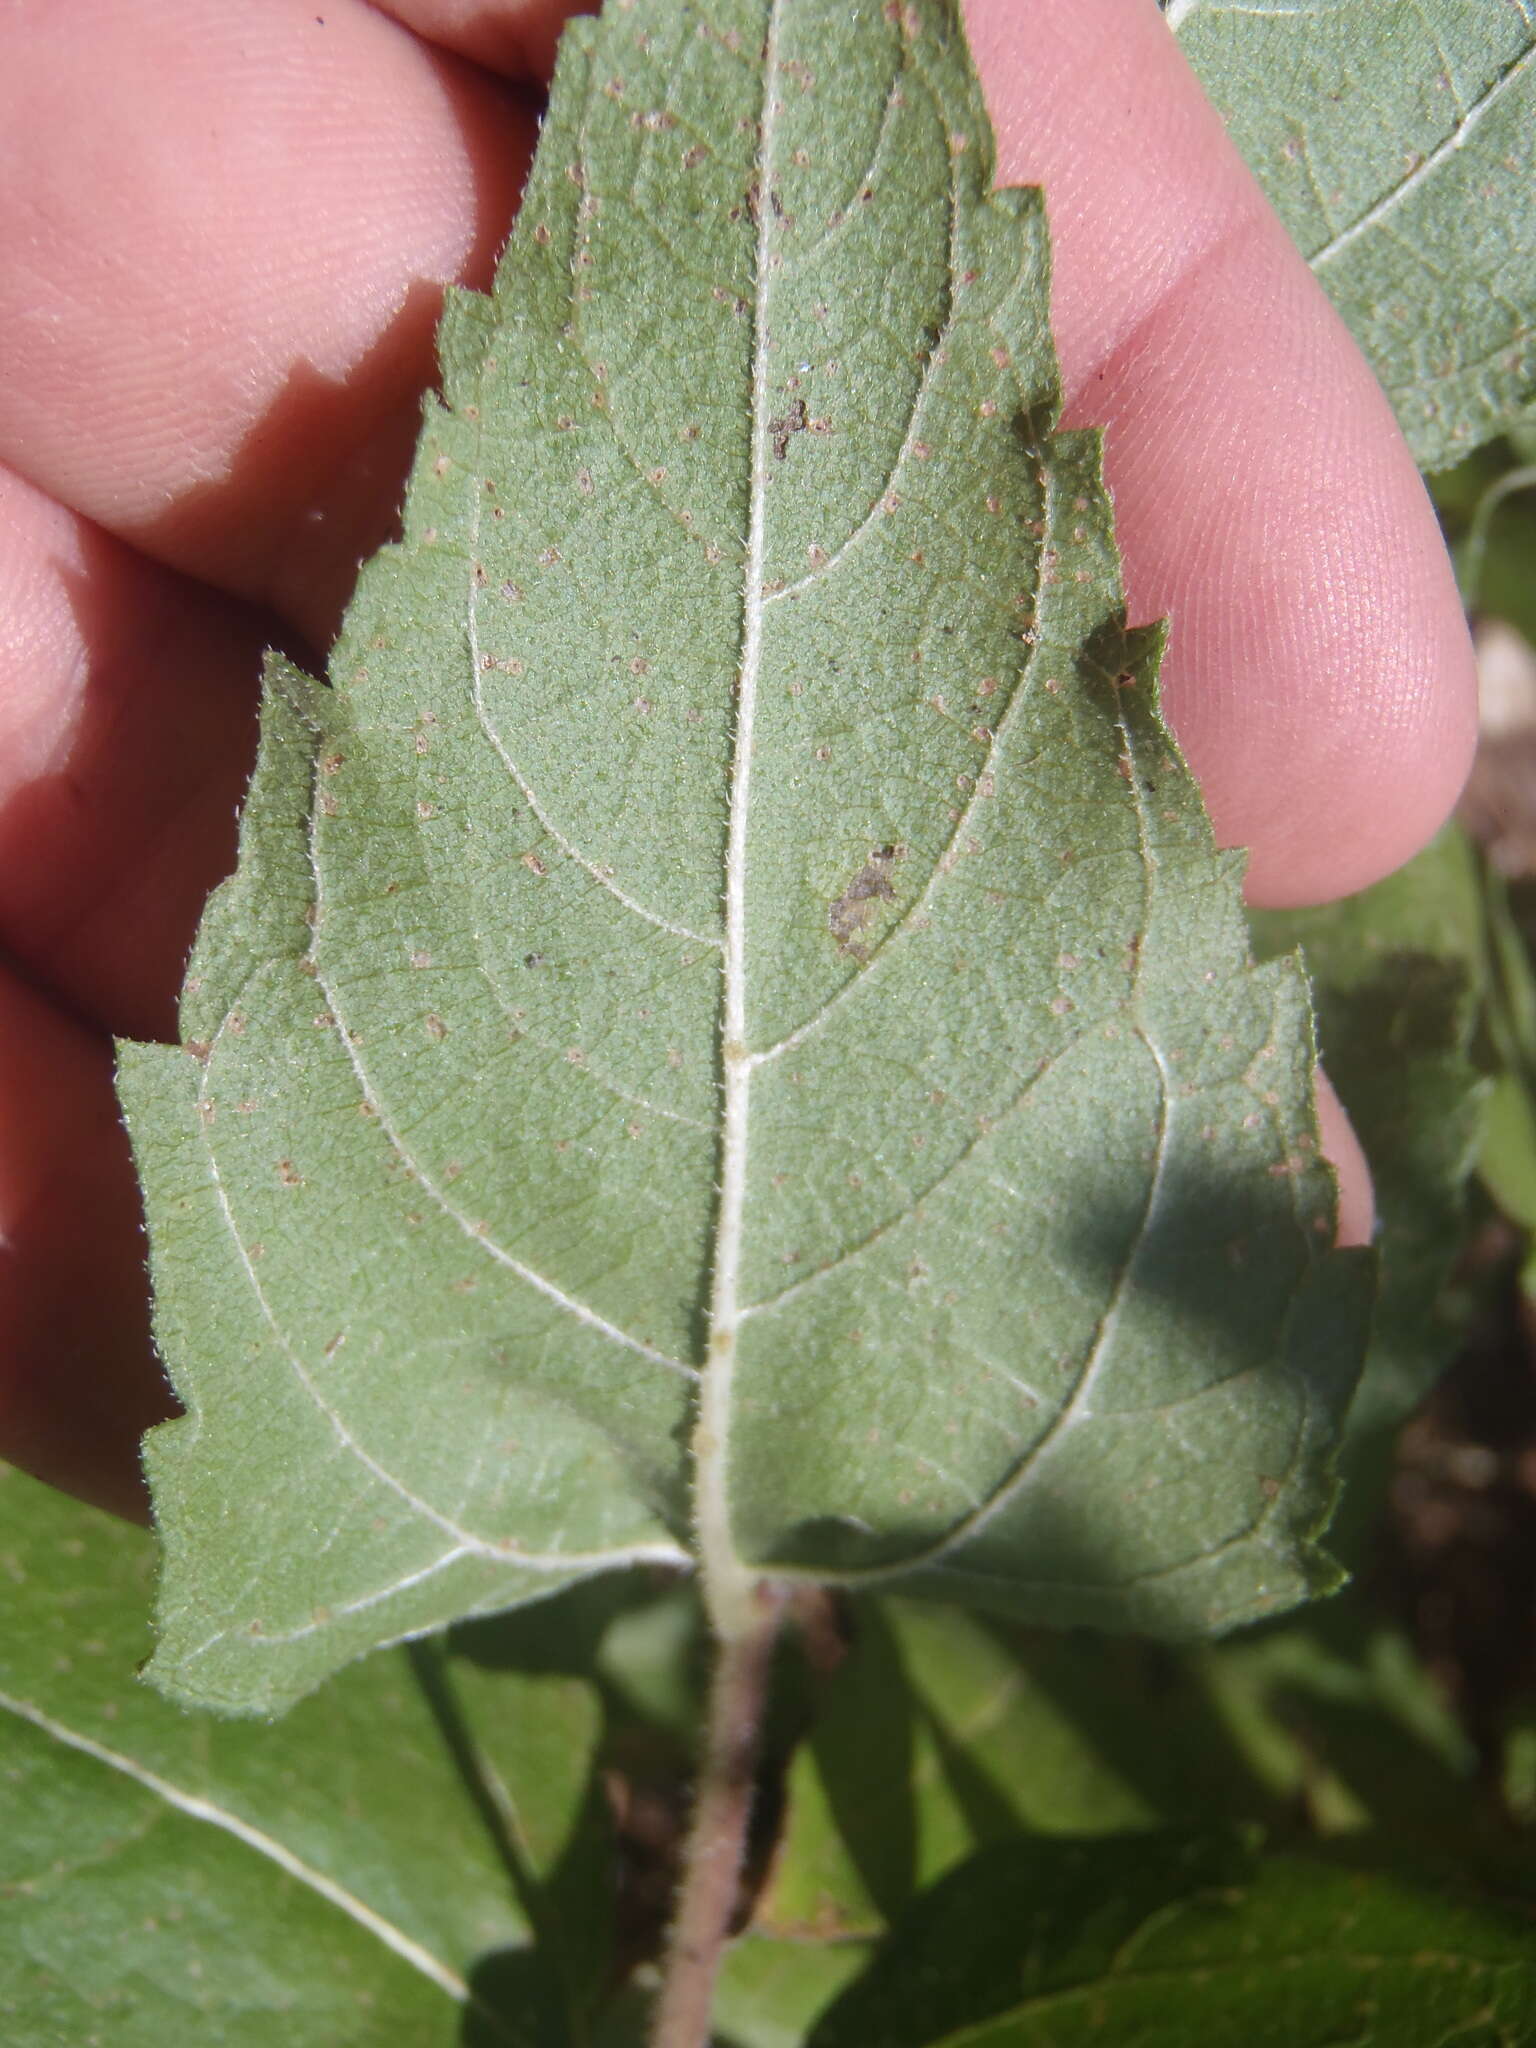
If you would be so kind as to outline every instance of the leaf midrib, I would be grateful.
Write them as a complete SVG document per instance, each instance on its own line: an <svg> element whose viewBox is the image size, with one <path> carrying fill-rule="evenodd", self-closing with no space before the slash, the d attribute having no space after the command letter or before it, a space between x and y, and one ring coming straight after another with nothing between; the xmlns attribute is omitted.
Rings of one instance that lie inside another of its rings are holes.
<svg viewBox="0 0 1536 2048"><path fill-rule="evenodd" d="M695 1516L703 1591L717 1632L726 1640L752 1625L751 1574L739 1557L732 1537L727 1484L730 1414L740 1326L739 1282L745 1213L751 1074L746 1025L747 849L753 736L763 643L769 395L769 303L775 120L778 79L779 0L768 0L760 105L752 335L751 449L748 542L742 573L742 618L725 855L725 915L721 983L720 1189L713 1232L711 1297L693 1444Z"/></svg>

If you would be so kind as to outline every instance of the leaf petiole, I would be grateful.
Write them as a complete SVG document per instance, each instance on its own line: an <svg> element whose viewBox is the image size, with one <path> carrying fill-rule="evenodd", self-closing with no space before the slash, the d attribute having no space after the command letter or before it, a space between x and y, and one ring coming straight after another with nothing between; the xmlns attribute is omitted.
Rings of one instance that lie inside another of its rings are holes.
<svg viewBox="0 0 1536 2048"><path fill-rule="evenodd" d="M650 2048L707 2048L716 1980L735 1911L750 1826L768 1686L783 1607L783 1589L764 1583L754 1589L749 1617L741 1630L718 1640L693 1817L683 1856L682 1871L650 2038Z"/></svg>

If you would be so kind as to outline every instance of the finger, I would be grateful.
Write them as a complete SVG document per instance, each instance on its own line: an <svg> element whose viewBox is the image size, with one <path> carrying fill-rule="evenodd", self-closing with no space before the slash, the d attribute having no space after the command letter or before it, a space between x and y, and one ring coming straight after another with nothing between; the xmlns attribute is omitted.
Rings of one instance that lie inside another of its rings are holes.
<svg viewBox="0 0 1536 2048"><path fill-rule="evenodd" d="M151 563L0 468L0 741L0 951L99 1029L143 1038L173 1035L176 987L206 894L233 862L236 810L254 749L255 681L271 621Z"/></svg>
<svg viewBox="0 0 1536 2048"><path fill-rule="evenodd" d="M8 34L0 94L0 458L51 494L164 562L281 610L318 641L328 639L358 564L387 534L414 436L444 281L487 282L525 171L533 119L482 73L425 44L360 0L269 0L249 9L191 0L176 10L174 62L167 60L167 16L159 0L72 0L71 6L27 8Z"/></svg>
<svg viewBox="0 0 1536 2048"><path fill-rule="evenodd" d="M1225 843L1250 847L1249 896L1262 905L1327 900L1386 874L1428 840L1451 808L1468 768L1475 727L1473 669L1460 603L1428 501L1380 390L1201 93L1151 0L967 0L966 17L998 132L1000 177L1044 185L1055 250L1054 316L1071 423L1107 426L1107 461L1133 612L1172 620L1163 701Z"/></svg>
<svg viewBox="0 0 1536 2048"><path fill-rule="evenodd" d="M136 1447L143 1430L172 1411L169 1393L150 1346L136 1183L113 1092L110 1047L0 968L0 1454L53 1483L126 1514L145 1514Z"/></svg>
<svg viewBox="0 0 1536 2048"><path fill-rule="evenodd" d="M1374 1198L1371 1172L1360 1142L1338 1097L1325 1073L1319 1068L1316 1078L1315 1098L1321 1153L1333 1168L1338 1182L1339 1196L1335 1241L1341 1246L1362 1246L1371 1243L1374 1231Z"/></svg>
<svg viewBox="0 0 1536 2048"><path fill-rule="evenodd" d="M596 11L597 0L572 5L569 0L500 0L500 4L487 6L484 0L373 0L380 9L426 39L509 78L548 85L561 28L573 13Z"/></svg>

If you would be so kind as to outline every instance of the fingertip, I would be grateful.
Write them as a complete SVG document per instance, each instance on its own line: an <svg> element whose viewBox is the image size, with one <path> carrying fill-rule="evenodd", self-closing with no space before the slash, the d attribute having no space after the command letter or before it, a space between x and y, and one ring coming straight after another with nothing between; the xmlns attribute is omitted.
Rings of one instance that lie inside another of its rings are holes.
<svg viewBox="0 0 1536 2048"><path fill-rule="evenodd" d="M1249 848L1249 900L1270 907L1327 900L1378 880L1423 845L1448 815L1468 771L1475 734L1475 680L1465 620L1433 511L1384 395L1202 93L1151 0L967 0L967 19L998 133L1000 179L1043 185L1054 243L1053 316L1070 424L1102 426L1132 616L1170 619L1162 704L1202 787L1220 841Z"/></svg>
<svg viewBox="0 0 1536 2048"><path fill-rule="evenodd" d="M552 71L560 35L572 15L595 11L599 0L503 0L501 5L487 6L484 0L373 0L377 6L426 39L511 79L546 85Z"/></svg>
<svg viewBox="0 0 1536 2048"><path fill-rule="evenodd" d="M1374 1190L1369 1164L1350 1120L1325 1072L1319 1067L1315 1079L1315 1103L1322 1154L1335 1171L1338 1188L1336 1243L1340 1248L1367 1246L1372 1242L1375 1228Z"/></svg>
<svg viewBox="0 0 1536 2048"><path fill-rule="evenodd" d="M1275 908L1334 899L1387 875L1430 839L1452 809L1469 768L1476 731L1475 669L1461 601L1432 507L1385 399L1347 333L1273 219L1259 218L1208 253L1094 381L1108 425L1105 474L1114 495L1132 616L1170 619L1162 705L1203 788L1218 839L1249 848L1248 899Z"/></svg>

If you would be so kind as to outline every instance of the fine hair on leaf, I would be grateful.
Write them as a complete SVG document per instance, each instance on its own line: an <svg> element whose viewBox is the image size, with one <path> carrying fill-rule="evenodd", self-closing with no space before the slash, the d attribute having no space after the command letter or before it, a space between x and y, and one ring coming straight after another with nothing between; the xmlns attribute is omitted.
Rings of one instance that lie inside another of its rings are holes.
<svg viewBox="0 0 1536 2048"><path fill-rule="evenodd" d="M1331 1451L1361 1356L1370 1262L1333 1252L1334 1186L1316 1147L1309 998L1295 960L1250 961L1236 854L1216 851L1193 782L1155 708L1160 629L1128 629L1097 434L1060 429L1042 196L993 188L992 138L954 8L937 0L850 9L838 0L628 0L568 29L534 171L492 296L451 293L399 541L365 567L323 687L274 656L237 872L211 902L184 989L181 1048L123 1047L121 1088L146 1193L159 1343L187 1412L147 1445L165 1559L153 1680L182 1701L270 1713L371 1647L634 1565L695 1571L720 1636L748 1634L761 1582L899 1590L1052 1623L1191 1638L1277 1611L1337 1582L1316 1541L1332 1504Z"/></svg>

